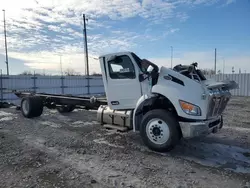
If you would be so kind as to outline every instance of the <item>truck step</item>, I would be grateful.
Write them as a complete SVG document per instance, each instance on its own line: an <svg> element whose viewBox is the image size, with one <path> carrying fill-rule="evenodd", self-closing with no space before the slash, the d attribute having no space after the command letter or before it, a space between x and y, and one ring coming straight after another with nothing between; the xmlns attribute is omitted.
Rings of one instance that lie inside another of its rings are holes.
<svg viewBox="0 0 250 188"><path fill-rule="evenodd" d="M113 129L119 131L124 132L128 131L128 128L127 127L115 126L117 125L104 124L103 126L107 129Z"/></svg>

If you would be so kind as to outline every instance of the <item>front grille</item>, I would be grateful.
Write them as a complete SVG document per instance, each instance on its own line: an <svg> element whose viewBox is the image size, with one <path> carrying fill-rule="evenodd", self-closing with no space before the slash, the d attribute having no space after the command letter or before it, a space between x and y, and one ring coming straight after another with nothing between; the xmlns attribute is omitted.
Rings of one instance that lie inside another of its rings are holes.
<svg viewBox="0 0 250 188"><path fill-rule="evenodd" d="M226 90L217 89L213 90L210 90L209 98L208 101L208 105L207 118L210 118L218 116L222 114L225 109L228 102L230 98L230 92Z"/></svg>

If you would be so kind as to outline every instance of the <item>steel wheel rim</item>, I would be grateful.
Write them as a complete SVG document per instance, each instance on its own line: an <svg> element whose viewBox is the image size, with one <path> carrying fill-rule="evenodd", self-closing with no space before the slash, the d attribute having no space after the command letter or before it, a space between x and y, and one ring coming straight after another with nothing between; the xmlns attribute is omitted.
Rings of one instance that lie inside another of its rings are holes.
<svg viewBox="0 0 250 188"><path fill-rule="evenodd" d="M23 111L26 115L27 113L28 115L29 107L27 100L24 100L22 106Z"/></svg>
<svg viewBox="0 0 250 188"><path fill-rule="evenodd" d="M170 136L170 131L168 126L166 122L159 118L154 118L149 121L146 126L146 132L147 136L150 140L152 142L158 145L163 144L167 142Z"/></svg>

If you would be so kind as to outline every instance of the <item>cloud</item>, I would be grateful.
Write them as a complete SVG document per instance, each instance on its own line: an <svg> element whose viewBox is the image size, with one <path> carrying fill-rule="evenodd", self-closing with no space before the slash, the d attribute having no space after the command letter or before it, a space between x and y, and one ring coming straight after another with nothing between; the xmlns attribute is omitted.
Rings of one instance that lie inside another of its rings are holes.
<svg viewBox="0 0 250 188"><path fill-rule="evenodd" d="M136 48L141 41L145 41L152 42L163 39L167 36L178 32L179 28L163 26L162 22L174 18L181 22L187 20L188 16L186 12L182 11L179 7L184 5L191 6L195 6L203 4L214 4L219 2L216 0L178 0L174 1L154 0L92 0L27 0L19 1L9 0L0 2L0 6L6 10L7 32L7 38L10 57L17 58L26 62L25 64L32 69L39 69L44 68L52 70L58 66L58 54L63 54L66 65L70 61L76 69L80 68L82 70L84 66L84 55L82 25L82 13L85 13L87 17L89 54L94 56L115 51L132 50ZM138 30L127 27L114 27L115 24L134 18L139 19L141 24ZM151 34L155 24L161 24L163 32L159 34ZM4 48L1 44L0 49L0 53L4 54ZM93 64L93 71L96 70L95 61L90 60ZM226 0L228 4L234 1ZM3 44L3 38L0 38L0 42Z"/></svg>
<svg viewBox="0 0 250 188"><path fill-rule="evenodd" d="M29 56L23 53L13 52L10 53L10 55L22 60L25 62L24 65L37 72L41 72L42 73L44 69L48 72L56 74L60 73L60 56L61 54L62 66L64 71L69 68L71 68L83 74L84 74L85 70L85 57L83 53L80 53L76 51L73 55L70 53L59 54L61 53L52 53L44 51L42 52L34 52L29 54ZM100 68L98 60L94 59L90 54L89 62L90 66L90 71L91 73L96 72L100 72Z"/></svg>
<svg viewBox="0 0 250 188"><path fill-rule="evenodd" d="M227 0L226 3L226 5L228 5L236 2L236 0Z"/></svg>

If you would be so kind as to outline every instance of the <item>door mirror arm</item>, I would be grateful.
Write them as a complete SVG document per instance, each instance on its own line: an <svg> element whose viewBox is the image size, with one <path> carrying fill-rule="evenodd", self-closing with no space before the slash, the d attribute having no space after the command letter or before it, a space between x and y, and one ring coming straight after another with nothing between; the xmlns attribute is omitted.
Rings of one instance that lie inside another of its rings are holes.
<svg viewBox="0 0 250 188"><path fill-rule="evenodd" d="M148 72L144 73L139 74L139 82L141 82L147 79L149 79L150 75L150 73Z"/></svg>

